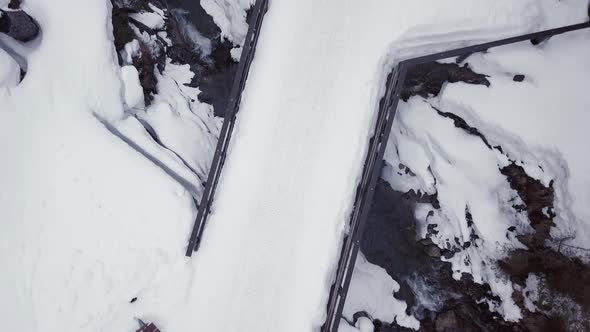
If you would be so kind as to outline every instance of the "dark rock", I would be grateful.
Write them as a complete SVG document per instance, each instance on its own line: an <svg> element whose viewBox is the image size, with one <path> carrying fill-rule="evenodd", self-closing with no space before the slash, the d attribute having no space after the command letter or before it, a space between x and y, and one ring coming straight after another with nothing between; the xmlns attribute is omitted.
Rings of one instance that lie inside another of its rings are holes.
<svg viewBox="0 0 590 332"><path fill-rule="evenodd" d="M427 238L438 234L439 232L436 228L439 226L436 224L428 224L427 227ZM431 211L429 212L429 216L433 216L435 212Z"/></svg>
<svg viewBox="0 0 590 332"><path fill-rule="evenodd" d="M8 3L8 8L15 10L20 9L21 4L21 0L10 0L9 5Z"/></svg>
<svg viewBox="0 0 590 332"><path fill-rule="evenodd" d="M361 318L367 318L372 321L374 319L365 311L360 311L362 312L358 312L354 314L353 315L353 324L351 325L356 325L357 321Z"/></svg>
<svg viewBox="0 0 590 332"><path fill-rule="evenodd" d="M151 10L148 4L148 1L144 0L112 0L113 6L114 6L120 9L132 12L148 11L152 11ZM158 6L160 1L156 0L152 3L157 6Z"/></svg>
<svg viewBox="0 0 590 332"><path fill-rule="evenodd" d="M34 39L39 35L40 31L39 27L35 20L25 12L21 10L7 11L0 10L0 32L5 33L16 40L22 42L28 42Z"/></svg>
<svg viewBox="0 0 590 332"><path fill-rule="evenodd" d="M421 96L425 98L436 96L439 94L444 84L448 82L451 83L462 82L481 85L490 86L490 82L487 80L486 75L475 73L467 64L460 66L454 63L446 63L430 62L413 66L409 69L404 83L404 87L401 94L401 98L406 101L413 96Z"/></svg>
<svg viewBox="0 0 590 332"><path fill-rule="evenodd" d="M435 331L436 313L431 312L420 305L409 280L418 277L427 288L419 291L434 294L435 298L440 299L440 312L455 311L460 327L457 331L504 331L515 324L504 322L498 314L491 313L486 305L477 304L475 300L484 298L491 299L489 286L476 284L470 276L464 274L459 282L452 278L451 264L440 260L439 250L442 256L446 253L451 254L455 251L434 249L434 245L430 239L417 240L416 220L414 214L415 204L422 202L437 202L436 195L420 195L413 192L405 193L395 192L385 180L380 179L375 190L374 199L361 243L361 250L369 261L384 268L388 274L400 284L400 291L394 295L408 304L408 311L421 321L421 331ZM394 322L379 322L379 328L375 322L376 331L406 331ZM433 224L429 226L433 231L436 226Z"/></svg>
<svg viewBox="0 0 590 332"><path fill-rule="evenodd" d="M468 227L472 227L474 223L473 218L473 217L470 211L469 206L466 206L465 209L465 219L467 223Z"/></svg>
<svg viewBox="0 0 590 332"><path fill-rule="evenodd" d="M145 324L136 332L161 332L161 330L153 323L149 323L151 324Z"/></svg>
<svg viewBox="0 0 590 332"><path fill-rule="evenodd" d="M534 332L539 331L553 332L560 331L567 331L568 329L566 328L567 324L561 318L557 317L549 317L543 314L539 313L531 313L527 312L521 321L521 325L523 326L526 331L530 331Z"/></svg>
<svg viewBox="0 0 590 332"><path fill-rule="evenodd" d="M544 276L547 288L545 291L552 295L554 293L567 295L583 307L586 313L590 313L590 268L578 259L569 257L550 249L528 251L520 249L511 253L509 257L500 263L500 267L510 275L513 281L522 285L525 284L529 273L533 273Z"/></svg>
<svg viewBox="0 0 590 332"><path fill-rule="evenodd" d="M140 11L152 11L145 0L113 0L113 7L112 18L114 42L119 58L119 64L123 63L120 52L126 44L136 39L138 40L140 52L133 59L133 65L137 68L141 85L144 93L144 101L146 106L150 105L153 99L153 95L157 93L157 83L156 70L163 72L166 59L166 46L163 40L157 38L149 45L135 35L131 25L135 26L140 32L144 32L157 37L157 32L151 29L143 24L132 19L128 14ZM150 2L157 7L166 8L158 0Z"/></svg>
<svg viewBox="0 0 590 332"><path fill-rule="evenodd" d="M157 93L157 78L155 73L157 69L162 73L166 59L165 53L140 41L139 44L140 48L140 52L139 56L133 59L133 65L138 69L139 77L144 92L145 106L150 105L153 99L153 95Z"/></svg>
<svg viewBox="0 0 590 332"><path fill-rule="evenodd" d="M525 78L525 75L519 74L518 74L513 77L513 81L518 82L523 82Z"/></svg>
<svg viewBox="0 0 590 332"><path fill-rule="evenodd" d="M118 5L119 1L113 1L112 20L115 49L118 51L122 50L126 44L130 42L135 38L135 34L129 25L129 11L126 10ZM119 56L119 63L122 64L122 60Z"/></svg>
<svg viewBox="0 0 590 332"><path fill-rule="evenodd" d="M435 258L440 258L442 254L441 249L437 246L433 244L426 246L425 249L428 256Z"/></svg>
<svg viewBox="0 0 590 332"><path fill-rule="evenodd" d="M213 105L216 116L224 116L228 99L237 67L237 63L232 59L230 51L233 47L232 43L220 38L221 31L214 23L212 19L202 8L199 3L185 3L191 9L188 13L181 10L173 10L169 19L167 31L173 45L168 49L168 55L174 63L184 63L189 64L192 71L196 74L190 85L194 87L198 86L201 91L199 100ZM186 25L193 23L198 31L211 40L211 54L203 54L200 50L200 46L195 44L193 40L186 35Z"/></svg>
<svg viewBox="0 0 590 332"><path fill-rule="evenodd" d="M395 322L393 322L390 324L381 321L377 319L373 321L374 328L374 332L414 332L414 330L400 326Z"/></svg>
<svg viewBox="0 0 590 332"><path fill-rule="evenodd" d="M466 132L472 135L479 137L488 148L493 149L493 148L490 144L485 136L476 128L469 125L464 119L457 115L453 113L448 112L444 112L440 110L433 106L431 106L439 115L453 120L455 127L462 129Z"/></svg>
<svg viewBox="0 0 590 332"><path fill-rule="evenodd" d="M0 33L5 33L9 31L10 27L10 20L8 16L4 14L5 12L1 10L0 11Z"/></svg>
<svg viewBox="0 0 590 332"><path fill-rule="evenodd" d="M230 52L234 45L227 41L221 39L221 31L210 16L205 12L198 1L169 0L150 1L153 5L166 10L166 24L165 31L172 44L170 45L157 37L157 32L136 21L129 17L130 13L142 11L152 11L146 0L113 0L113 24L116 51L122 50L125 45L137 38L140 44L141 54L133 59L133 64L138 70L145 97L145 104L149 106L157 89L157 82L155 70L162 71L168 56L174 64L188 64L195 74L189 86L194 87L198 86L201 92L198 97L200 101L213 105L215 116L223 116L237 67L237 63L232 58ZM197 44L191 35L195 30L208 39L211 44L210 52L204 53L201 45ZM130 23L141 31L156 37L155 45L145 45L131 28Z"/></svg>

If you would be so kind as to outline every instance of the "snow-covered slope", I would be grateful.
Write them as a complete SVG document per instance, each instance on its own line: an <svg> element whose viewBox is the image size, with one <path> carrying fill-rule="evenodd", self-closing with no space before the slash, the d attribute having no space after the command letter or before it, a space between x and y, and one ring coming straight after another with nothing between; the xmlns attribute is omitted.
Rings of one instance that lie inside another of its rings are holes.
<svg viewBox="0 0 590 332"><path fill-rule="evenodd" d="M180 159L201 176L207 161L196 157L191 149L204 143L204 151L212 145L209 137L195 139L191 130L210 130L199 122L179 123L178 118L193 119L194 89L180 87L181 94L161 94L147 111L141 109L137 79L131 68L119 69L113 43L109 3L104 0L28 0L23 8L40 23L42 38L19 50L28 62L26 79L15 87L12 60L1 55L0 118L0 150L5 158L0 166L0 309L3 326L12 331L134 331L136 317L156 321L163 331L171 332L197 328L204 331L313 331L322 325L329 286L365 151L389 55L403 46L418 46L452 40L459 43L519 33L560 23L547 16L555 1L456 1L451 5L440 1L276 0L271 3L247 87L232 146L200 252L189 262L183 255L194 213L194 199L199 187L182 182L195 177L169 171ZM182 85L190 79L187 69L171 65L160 84ZM176 153L165 153L152 142L145 129L130 114L136 114L161 133L161 141ZM237 29L221 28L238 45L244 27ZM235 17L243 18L243 0ZM201 115L205 118L210 110L202 104ZM185 140L173 128L184 128ZM229 1L208 1L222 7ZM436 31L436 40L423 37Z"/></svg>
<svg viewBox="0 0 590 332"><path fill-rule="evenodd" d="M20 74L18 65L14 59L5 51L0 48L0 86L14 86L18 84Z"/></svg>
<svg viewBox="0 0 590 332"><path fill-rule="evenodd" d="M409 28L429 23L422 31L436 31L443 40L460 42L528 31L544 24L542 8L532 3L516 5L512 2L497 2L484 5L466 1L456 5L473 13L468 19L444 4L429 2L410 4L383 1L370 3L353 1L299 2L275 1L268 12L255 59L244 95L236 129L200 250L196 255L195 294L202 294L189 306L205 330L218 329L229 331L306 331L318 329L324 321L326 300L334 266L360 171L379 94L384 57L396 48L396 40ZM413 38L413 47L433 40ZM489 15L500 12L504 15Z"/></svg>
<svg viewBox="0 0 590 332"><path fill-rule="evenodd" d="M435 196L437 208L429 203L417 204L418 239L429 238L443 250L456 251L442 260L451 261L455 279L460 279L462 272L471 275L476 283L490 284L492 293L501 301L487 301L491 310L499 313L508 321L519 321L526 307L514 299L525 295L524 284L516 284L515 277L499 267L498 261L503 260L504 265L516 264L528 279L561 277L542 274L551 268L552 260L531 262L508 261L512 250L529 250L530 240L517 239L516 234L540 233L531 207L527 206L508 180L505 168L513 163L522 167L528 176L550 190L554 197L542 211L546 219L555 223L550 236L540 244L559 252L588 261L588 234L590 227L586 204L588 200L590 164L586 151L586 129L579 124L589 122L590 100L584 90L588 83L589 31L585 30L554 37L538 46L527 42L506 46L470 56L465 60L475 72L488 75L490 86L456 83L446 85L437 98L414 98L400 104L386 158L388 164L382 176L398 191L405 192L411 190ZM546 298L539 300L544 314L568 320L567 330L585 330L581 322L588 322L588 316L583 314L584 309L566 292L542 288ZM383 301L379 295L368 300L352 293L347 302L345 316L351 320L353 314L365 310L375 318L390 322L394 321L374 307ZM554 17L562 22L577 23L586 4L580 3L577 11L568 3ZM356 270L352 287L371 290L367 278L378 280L378 273L368 277L362 259ZM562 300L566 309L554 307L547 300L547 293ZM372 283L373 287L389 287L391 282L387 278ZM460 127L454 117L462 120L470 128ZM398 164L409 168L411 175L398 169ZM546 250L544 256L552 256L551 250ZM541 204L542 197L536 197L536 204ZM518 210L522 205L529 214ZM571 261L564 255L562 262ZM558 274L562 266L552 272ZM437 305L445 304L439 299Z"/></svg>

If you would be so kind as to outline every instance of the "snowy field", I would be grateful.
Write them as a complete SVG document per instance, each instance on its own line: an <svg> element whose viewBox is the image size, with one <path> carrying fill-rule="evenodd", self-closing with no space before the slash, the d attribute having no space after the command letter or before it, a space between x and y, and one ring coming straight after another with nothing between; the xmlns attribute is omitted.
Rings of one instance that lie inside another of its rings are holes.
<svg viewBox="0 0 590 332"><path fill-rule="evenodd" d="M0 48L0 150L4 157L0 167L0 318L9 331L135 331L135 317L156 322L164 332L185 331L190 327L205 331L317 331L324 321L327 298L378 103L389 67L401 57L579 22L586 18L586 1L489 1L459 0L449 4L441 1L283 0L271 1L246 89L230 149L200 250L191 260L183 256L221 119L213 118L211 106L197 101L198 89L185 86L193 76L188 67L167 63L151 105L146 109L136 70L118 65L113 42L110 1L28 0L22 6L39 24L43 34L24 46L0 33L0 42L26 60L27 75L19 85L19 69L12 56ZM577 99L582 85L562 95L564 82L589 77L576 63L588 63L587 33L547 44L541 55L532 50L493 52L473 61L476 68L491 75L517 67L532 74L526 84L495 89L492 97L485 88L456 86L447 88L438 101L474 121L525 165L543 165L544 172L533 173L541 180L562 179L555 188L565 198L555 208L570 213L568 226L580 230L576 241L587 243L590 232L583 222L589 216L583 207L588 198L589 170L582 153L584 129L572 130L568 118L553 110L569 110L577 123L589 120L583 108L589 99ZM465 208L464 201L473 199L474 213L495 212L487 204L491 191L476 190L482 186L493 191L495 177L473 166L474 176L485 175L481 184L465 181L441 162L452 153L471 150L485 158L497 158L478 150L477 143L465 139L465 148L443 133L447 120L431 120L437 130L429 134L421 124L431 116L419 100L402 105L397 130L403 125L409 130L393 135L396 144L405 139L413 154L396 156L416 168L421 190L430 191L433 185L426 171L428 164L451 182L438 191L449 200L447 216ZM249 1L201 0L202 5L214 18L225 37L237 46L232 53L236 57L245 34L245 10ZM509 117L526 117L548 101L533 98L540 94L551 98L536 132L523 121L506 122ZM401 313L405 303L384 297L382 305L393 309L405 326L417 327L418 321ZM399 287L377 268L363 261L357 268L386 282L383 289L392 292ZM569 50L560 70L543 71L562 48ZM516 96L535 101L517 108L488 102L499 96L512 106ZM135 17L156 30L162 23L156 14ZM448 152L435 147L446 138L452 141L444 145ZM502 309L507 316L511 306L508 300ZM393 319L391 311L383 312L384 319ZM138 51L129 43L129 55ZM150 138L156 131L159 145ZM0 9L9 2L0 0Z"/></svg>

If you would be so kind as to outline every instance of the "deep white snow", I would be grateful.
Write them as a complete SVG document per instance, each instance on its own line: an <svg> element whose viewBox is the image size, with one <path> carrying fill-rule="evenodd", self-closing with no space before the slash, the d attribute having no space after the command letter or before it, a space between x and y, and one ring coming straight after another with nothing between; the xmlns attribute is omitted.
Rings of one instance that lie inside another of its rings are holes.
<svg viewBox="0 0 590 332"><path fill-rule="evenodd" d="M16 87L1 85L0 90L0 147L3 157L0 167L0 264L0 317L5 328L16 331L133 331L137 325L133 320L134 312L128 301L177 265L182 263L183 243L194 216L194 205L191 195L164 172L106 129L97 118L109 122L124 118L121 77L111 37L110 8L107 1L57 1L27 1L25 9L40 22L43 32L38 47L27 56L29 70L25 80Z"/></svg>
<svg viewBox="0 0 590 332"><path fill-rule="evenodd" d="M477 3L468 0L455 5L462 11L450 10L447 4L429 2L403 3L403 13L398 2L316 1L274 1L268 13L243 99L234 136L201 247L195 258L194 294L200 294L189 307L195 320L202 321L204 330L245 331L307 331L319 329L324 320L327 295L356 185L360 172L385 69L386 55L396 52L396 40L409 28L428 22L422 31L435 31L447 41L466 41L514 34L551 24L543 19L543 8L534 1L517 5L512 2ZM441 42L427 39L421 40L414 34L407 44L411 46ZM466 10L472 14L467 20L463 14ZM182 326L175 318L174 326Z"/></svg>
<svg viewBox="0 0 590 332"><path fill-rule="evenodd" d="M418 329L420 325L416 319L406 313L407 306L405 302L395 298L393 294L399 291L400 285L388 275L384 269L378 266L369 263L363 255L359 254L356 261L353 278L349 290L345 307L343 313L344 317L352 321L354 314L363 311L369 313L373 319L378 319L384 322L396 322L398 325L409 328ZM343 320L341 325L347 325Z"/></svg>
<svg viewBox="0 0 590 332"><path fill-rule="evenodd" d="M134 317L157 322L164 332L185 331L189 327L205 331L315 331L323 324L328 293L362 163L383 81L392 56L458 44L520 33L559 24L551 15L557 9L555 0L499 1L458 0L451 4L439 1L272 0L244 97L234 137L200 251L189 261L183 255L195 212L194 198L200 196L199 187L209 162L196 156L209 156L217 129L209 108L196 102L197 89L178 87L192 78L186 67L168 65L153 105L146 110L133 109L142 103L134 72L119 69L113 45L108 0L28 0L24 7L41 25L43 36L30 47L14 47L28 62L28 76L16 88L10 85L10 74L2 74L0 89L0 150L5 158L0 165L0 311L3 326L10 331L134 331ZM202 1L229 39L239 46L244 36L246 0L237 6L229 1ZM10 73L14 66L6 56L0 55L0 73ZM153 128L164 147L154 144L139 120ZM138 18L158 28L154 16ZM370 323L364 319L358 326L367 331ZM138 51L131 44L129 53Z"/></svg>

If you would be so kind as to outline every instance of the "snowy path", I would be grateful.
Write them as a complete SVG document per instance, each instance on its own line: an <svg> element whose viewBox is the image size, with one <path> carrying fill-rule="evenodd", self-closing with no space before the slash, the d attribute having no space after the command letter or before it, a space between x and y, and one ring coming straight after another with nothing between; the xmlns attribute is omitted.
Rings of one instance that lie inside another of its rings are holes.
<svg viewBox="0 0 590 332"><path fill-rule="evenodd" d="M234 331L310 331L321 326L324 320L326 300L344 229L360 174L381 84L382 59L390 50L390 44L408 28L423 22L435 22L436 31L441 32L440 26L449 27L450 36L466 41L461 32L474 35L470 28L488 23L490 30L480 29L473 37L486 37L491 33L498 35L500 28L511 28L503 32L516 33L524 26L509 23L522 21L522 10L515 16L505 15L500 22L485 15L505 8L501 3L482 9L466 2L461 3L479 14L457 27L453 12L442 14L433 3L425 10L424 3L406 6L404 14L396 14L397 2L387 1L273 1L266 18L247 86L232 143L199 251L195 257L194 301L188 306L205 330Z"/></svg>

